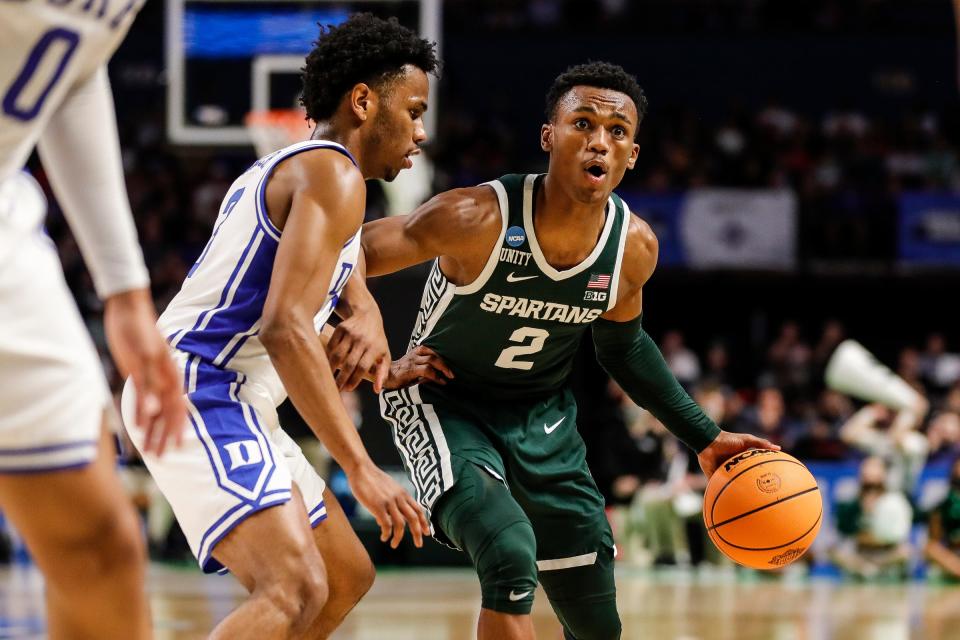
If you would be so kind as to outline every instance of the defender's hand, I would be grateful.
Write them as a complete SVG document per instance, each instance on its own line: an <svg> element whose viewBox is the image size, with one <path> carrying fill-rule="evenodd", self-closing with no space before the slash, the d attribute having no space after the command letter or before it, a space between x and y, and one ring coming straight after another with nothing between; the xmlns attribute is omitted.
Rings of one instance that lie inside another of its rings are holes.
<svg viewBox="0 0 960 640"><path fill-rule="evenodd" d="M391 357L379 309L375 305L361 313L357 313L342 321L335 329L326 347L331 369L337 372L335 378L340 391L354 391L363 379L368 379L373 383L374 391L378 393L382 390L390 369Z"/></svg>
<svg viewBox="0 0 960 640"><path fill-rule="evenodd" d="M384 385L384 389L396 389L428 381L445 386L447 380L454 377L453 373L440 357L430 348L420 345L409 351L402 357L391 364L389 375Z"/></svg>
<svg viewBox="0 0 960 640"><path fill-rule="evenodd" d="M136 391L136 425L145 430L143 453L154 453L159 457L171 441L179 445L187 418L179 377L172 361L166 344L155 325L156 315L148 290L141 289L120 293L110 297L105 301L104 322L108 344L115 362L122 376L132 378Z"/></svg>
<svg viewBox="0 0 960 640"><path fill-rule="evenodd" d="M422 547L424 534L429 535L430 527L422 508L408 493L387 474L369 462L347 475L352 491L359 502L371 512L381 529L381 541L386 542L389 538L391 548L397 548L403 536L405 526L409 526L415 546Z"/></svg>
<svg viewBox="0 0 960 640"><path fill-rule="evenodd" d="M709 478L718 467L729 458L748 449L765 449L779 451L780 447L764 439L749 434L721 431L713 442L698 454L698 461L705 475Z"/></svg>

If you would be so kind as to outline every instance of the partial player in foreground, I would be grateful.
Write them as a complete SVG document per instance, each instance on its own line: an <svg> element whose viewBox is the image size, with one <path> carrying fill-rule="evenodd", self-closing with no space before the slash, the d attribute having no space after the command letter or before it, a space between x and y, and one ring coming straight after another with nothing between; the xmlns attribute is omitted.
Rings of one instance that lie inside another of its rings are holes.
<svg viewBox="0 0 960 640"><path fill-rule="evenodd" d="M192 428L186 433L182 450L161 460L145 454L145 462L170 504L204 572L230 570L251 595L214 629L213 638L326 638L372 585L374 567L335 498L279 424L276 408L289 395L301 415L346 473L355 496L377 519L384 539L398 545L407 524L418 547L429 526L418 503L371 461L343 405L318 331L334 310L344 319L337 343L363 372L375 371L376 386L403 382L388 376L390 361L379 313L372 298L351 297L349 305L337 303L353 272L364 270L358 261L367 179L392 179L411 163L425 137L422 118L428 104L428 75L438 68L433 45L397 23L362 13L322 32L303 69L303 105L316 126L311 137L259 159L229 187L209 242L159 321L182 377ZM124 415L127 425L135 424L130 393L124 392ZM139 449L146 443L136 428L128 431Z"/></svg>
<svg viewBox="0 0 960 640"><path fill-rule="evenodd" d="M541 146L550 156L547 175L509 175L482 185L440 194L411 214L366 224L362 241L370 276L393 272L435 258L412 337L411 353L436 353L454 374L443 384L422 384L381 394L381 412L394 428L395 441L439 538L467 552L477 570L483 594L478 636L490 640L534 638L530 613L536 584L542 584L569 640L613 639L620 636L613 569L614 545L602 498L585 463L585 449L576 427L576 406L567 382L582 334L591 326L599 361L626 392L696 452L706 475L728 457L751 447L775 448L764 439L721 431L683 391L641 325L642 289L657 265L657 240L647 224L633 215L613 190L638 158L637 130L647 102L635 79L615 64L593 63L572 68L556 79L547 96L547 123L542 127Z"/></svg>
<svg viewBox="0 0 960 640"><path fill-rule="evenodd" d="M142 400L135 406L145 451L159 456L170 441L178 438L187 418L175 370L158 329L148 281L125 190L115 118L106 64L130 27L140 3L106 0L96 5L29 0L0 2L0 260L0 508L21 533L46 580L47 633L52 638L146 638L151 636L149 611L143 588L146 557L137 517L114 472L115 450L106 424L112 401L98 356L64 280L55 247L42 229L47 210L43 192L29 174L21 171L35 146L104 304L104 323L110 350L122 374L131 376Z"/></svg>

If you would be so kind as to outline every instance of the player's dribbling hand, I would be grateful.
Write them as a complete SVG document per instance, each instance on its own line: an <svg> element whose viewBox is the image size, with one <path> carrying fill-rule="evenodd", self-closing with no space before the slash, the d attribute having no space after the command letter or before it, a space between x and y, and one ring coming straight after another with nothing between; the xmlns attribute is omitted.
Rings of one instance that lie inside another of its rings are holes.
<svg viewBox="0 0 960 640"><path fill-rule="evenodd" d="M445 386L447 379L453 379L454 374L439 356L430 348L420 345L409 351L402 357L391 364L389 375L384 385L384 389L396 389L428 381Z"/></svg>
<svg viewBox="0 0 960 640"><path fill-rule="evenodd" d="M382 390L389 373L391 357L379 309L375 305L361 313L356 313L341 322L335 329L326 347L331 369L336 372L335 381L341 391L354 391L363 379L369 379L373 384L374 390L377 394Z"/></svg>
<svg viewBox="0 0 960 640"><path fill-rule="evenodd" d="M720 465L733 456L749 449L766 449L779 451L780 447L764 439L748 434L722 431L711 444L698 454L698 461L705 475L709 478Z"/></svg>
<svg viewBox="0 0 960 640"><path fill-rule="evenodd" d="M409 526L412 538L416 547L423 547L423 535L429 535L430 527L422 508L398 483L370 461L347 475L352 491L359 502L371 512L381 530L380 541L385 542L389 541L391 548L397 548L404 534L405 527Z"/></svg>
<svg viewBox="0 0 960 640"><path fill-rule="evenodd" d="M140 289L112 295L105 301L104 322L108 345L115 362L122 376L131 377L136 391L136 425L144 430L143 453L154 453L160 457L171 440L179 446L186 421L186 409L178 376L166 344L155 325L156 315L148 290Z"/></svg>

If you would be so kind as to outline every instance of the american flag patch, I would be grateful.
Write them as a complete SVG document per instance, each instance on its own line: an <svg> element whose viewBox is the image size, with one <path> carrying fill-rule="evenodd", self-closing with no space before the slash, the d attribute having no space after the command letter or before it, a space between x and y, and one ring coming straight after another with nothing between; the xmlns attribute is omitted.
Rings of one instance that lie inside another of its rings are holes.
<svg viewBox="0 0 960 640"><path fill-rule="evenodd" d="M610 284L611 278L611 274L600 274L592 273L586 285L588 289L608 289Z"/></svg>

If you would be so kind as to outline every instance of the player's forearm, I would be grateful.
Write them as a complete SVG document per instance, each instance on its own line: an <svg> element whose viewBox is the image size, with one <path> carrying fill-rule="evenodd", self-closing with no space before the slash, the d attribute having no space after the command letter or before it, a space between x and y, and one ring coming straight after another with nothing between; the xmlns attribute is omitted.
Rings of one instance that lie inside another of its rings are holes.
<svg viewBox="0 0 960 640"><path fill-rule="evenodd" d="M376 312L379 316L379 308L373 296L366 285L366 266L365 251L361 248L359 253L358 262L353 273L344 286L334 312L341 318L345 319L357 314Z"/></svg>
<svg viewBox="0 0 960 640"><path fill-rule="evenodd" d="M629 322L612 322L601 319L593 324L593 334L598 360L603 367L624 390L632 400L652 413L676 436L688 446L698 453L708 446L720 432L719 428L686 393L668 367L655 343L642 328L639 318Z"/></svg>
<svg viewBox="0 0 960 640"><path fill-rule="evenodd" d="M101 67L83 85L77 86L50 120L38 145L38 150L54 191L62 207L90 271L99 296L104 299L114 294L148 287L149 280L129 206L125 187L112 97L106 71Z"/></svg>
<svg viewBox="0 0 960 640"><path fill-rule="evenodd" d="M876 414L875 409L871 404L862 408L849 418L840 429L840 437L845 443L856 445L868 439L875 427L876 421Z"/></svg>
<svg viewBox="0 0 960 640"><path fill-rule="evenodd" d="M926 411L921 412L914 408L902 409L897 413L889 429L894 440L899 441L907 434L915 430L919 425Z"/></svg>
<svg viewBox="0 0 960 640"><path fill-rule="evenodd" d="M353 424L344 409L322 344L308 321L297 323L291 322L268 325L261 333L261 339L283 383L292 402L311 429L337 462L348 474L362 465L370 463L370 459Z"/></svg>

